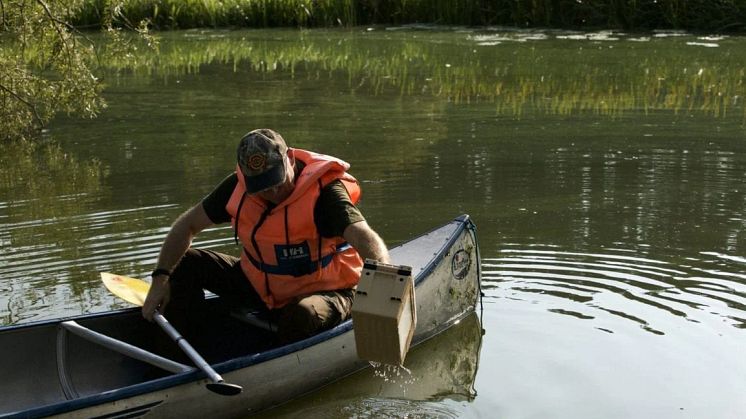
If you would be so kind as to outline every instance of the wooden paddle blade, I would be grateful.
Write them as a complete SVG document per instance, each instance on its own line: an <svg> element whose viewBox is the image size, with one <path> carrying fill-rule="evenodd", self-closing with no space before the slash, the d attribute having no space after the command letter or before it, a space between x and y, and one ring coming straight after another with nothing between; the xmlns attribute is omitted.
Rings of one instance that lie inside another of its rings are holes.
<svg viewBox="0 0 746 419"><path fill-rule="evenodd" d="M148 293L150 286L150 284L142 280L134 278L102 272L101 275L101 279L108 290L115 295L124 300L138 306L142 306Z"/></svg>

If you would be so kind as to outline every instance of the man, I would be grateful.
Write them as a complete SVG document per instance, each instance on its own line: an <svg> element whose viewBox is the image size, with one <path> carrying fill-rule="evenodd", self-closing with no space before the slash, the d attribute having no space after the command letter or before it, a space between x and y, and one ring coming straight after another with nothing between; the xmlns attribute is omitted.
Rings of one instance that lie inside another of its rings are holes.
<svg viewBox="0 0 746 419"><path fill-rule="evenodd" d="M364 259L368 258L389 263L389 253L383 241L370 227L355 205L360 195L359 185L347 171L349 164L336 158L288 147L279 133L269 129L258 129L245 134L238 146L236 172L228 176L202 201L177 218L166 237L159 255L157 267L152 274L152 285L142 309L143 316L151 321L156 308L178 326L187 326L190 317L198 313L204 298L203 288L221 296L230 304L268 308L277 327L279 340L286 343L307 337L333 326L349 318L354 294L353 288L358 282ZM235 240L243 246L240 258L190 247L193 238L204 229L223 222L233 223Z"/></svg>

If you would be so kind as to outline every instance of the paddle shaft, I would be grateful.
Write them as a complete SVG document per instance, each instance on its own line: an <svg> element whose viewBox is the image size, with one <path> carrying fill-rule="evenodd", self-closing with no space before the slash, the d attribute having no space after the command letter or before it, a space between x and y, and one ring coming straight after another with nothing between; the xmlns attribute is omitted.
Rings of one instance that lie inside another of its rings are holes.
<svg viewBox="0 0 746 419"><path fill-rule="evenodd" d="M154 314L154 320L164 331L182 350L195 364L199 369L206 373L210 380L215 383L220 383L224 381L223 379L204 359L168 321L163 315L156 311Z"/></svg>
<svg viewBox="0 0 746 419"><path fill-rule="evenodd" d="M194 363L198 369L205 373L211 382L206 385L209 390L221 395L231 396L236 395L242 392L242 387L238 385L224 382L223 378L218 374L162 315L156 310L153 316L154 320L161 328ZM135 305L142 306L147 296L150 285L139 279L131 278L102 272L101 277L104 284L113 294Z"/></svg>

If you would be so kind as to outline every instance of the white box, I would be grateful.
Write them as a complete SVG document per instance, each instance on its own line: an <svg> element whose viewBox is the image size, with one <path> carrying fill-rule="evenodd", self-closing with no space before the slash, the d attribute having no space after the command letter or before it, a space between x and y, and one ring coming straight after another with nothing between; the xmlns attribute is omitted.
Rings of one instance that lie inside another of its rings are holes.
<svg viewBox="0 0 746 419"><path fill-rule="evenodd" d="M416 310L414 286L411 267L386 264L372 260L366 260L358 286L352 308L353 325L358 358L395 365L402 365L410 345L416 324Z"/></svg>

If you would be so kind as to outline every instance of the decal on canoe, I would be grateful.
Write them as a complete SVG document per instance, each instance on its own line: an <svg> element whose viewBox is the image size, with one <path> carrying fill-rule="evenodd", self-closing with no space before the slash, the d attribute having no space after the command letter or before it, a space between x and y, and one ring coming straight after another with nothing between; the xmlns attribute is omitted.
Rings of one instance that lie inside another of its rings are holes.
<svg viewBox="0 0 746 419"><path fill-rule="evenodd" d="M468 274L470 270L471 266L471 253L463 249L459 249L453 256L451 262L452 273L454 277L458 280L464 279Z"/></svg>

